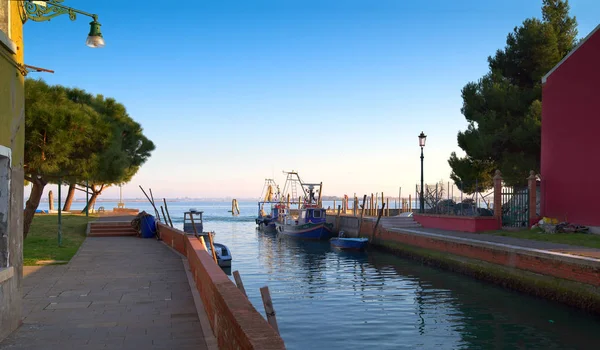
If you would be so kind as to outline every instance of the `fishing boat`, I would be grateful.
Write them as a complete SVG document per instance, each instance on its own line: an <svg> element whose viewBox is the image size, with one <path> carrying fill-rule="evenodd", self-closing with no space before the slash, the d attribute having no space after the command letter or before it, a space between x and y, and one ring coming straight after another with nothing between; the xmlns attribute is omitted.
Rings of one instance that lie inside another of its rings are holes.
<svg viewBox="0 0 600 350"><path fill-rule="evenodd" d="M277 233L285 236L304 239L320 240L330 238L332 225L326 223L326 210L321 207L321 199L322 183L317 184L303 183L297 172L287 172L286 184L284 188L284 195L287 195L287 202L284 206L282 211L275 222ZM302 195L296 198L297 190L301 191ZM297 199L297 202L290 200L290 195ZM291 208L297 204L297 209ZM318 197L315 196L318 192Z"/></svg>
<svg viewBox="0 0 600 350"><path fill-rule="evenodd" d="M345 237L344 231L340 231L339 236L330 239L330 244L335 248L342 250L348 250L363 251L366 247L368 243L368 238L355 238Z"/></svg>
<svg viewBox="0 0 600 350"><path fill-rule="evenodd" d="M285 205L279 201L280 195L279 188L273 179L265 179L265 184L258 203L258 214L255 220L258 230L265 232L276 232L276 227L275 223L280 215L284 212Z"/></svg>
<svg viewBox="0 0 600 350"><path fill-rule="evenodd" d="M210 255L213 256L209 239L209 234L215 235L215 233L203 232L203 212L195 209L196 208L191 208L190 210L184 213L184 224L183 231L187 234L194 235L201 239L203 239ZM217 258L218 265L221 267L231 267L232 259L231 251L224 244L213 242L213 244Z"/></svg>

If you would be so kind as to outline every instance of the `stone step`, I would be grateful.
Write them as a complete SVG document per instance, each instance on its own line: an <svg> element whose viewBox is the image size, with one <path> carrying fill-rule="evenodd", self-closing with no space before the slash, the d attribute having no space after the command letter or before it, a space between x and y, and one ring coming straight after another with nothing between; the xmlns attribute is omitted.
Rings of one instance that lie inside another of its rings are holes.
<svg viewBox="0 0 600 350"><path fill-rule="evenodd" d="M130 232L116 231L114 232L91 232L87 235L90 237L111 237L130 236L137 236L137 232Z"/></svg>
<svg viewBox="0 0 600 350"><path fill-rule="evenodd" d="M90 230L100 231L113 230L135 230L130 226L109 226L111 227L103 226L92 226L91 225Z"/></svg>

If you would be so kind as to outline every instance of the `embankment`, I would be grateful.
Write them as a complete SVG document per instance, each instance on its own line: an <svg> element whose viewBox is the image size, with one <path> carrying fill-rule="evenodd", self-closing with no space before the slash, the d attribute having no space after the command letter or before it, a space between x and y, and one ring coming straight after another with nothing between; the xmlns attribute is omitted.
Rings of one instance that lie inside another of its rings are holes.
<svg viewBox="0 0 600 350"><path fill-rule="evenodd" d="M600 260L577 255L558 252L484 241L426 232L426 229L409 227L387 228L380 224L374 235L375 218L365 218L358 233L358 219L350 216L339 217L339 229L370 239L372 245L379 249L385 250L398 255L415 259L427 264L462 273L512 289L577 307L600 315ZM336 218L331 218L331 222L335 223Z"/></svg>

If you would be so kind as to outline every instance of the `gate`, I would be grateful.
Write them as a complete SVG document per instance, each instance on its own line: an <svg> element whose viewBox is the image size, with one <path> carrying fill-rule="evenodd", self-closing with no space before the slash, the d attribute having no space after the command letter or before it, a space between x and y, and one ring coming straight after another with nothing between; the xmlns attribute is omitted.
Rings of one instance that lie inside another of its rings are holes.
<svg viewBox="0 0 600 350"><path fill-rule="evenodd" d="M529 191L527 187L502 187L502 227L529 227Z"/></svg>

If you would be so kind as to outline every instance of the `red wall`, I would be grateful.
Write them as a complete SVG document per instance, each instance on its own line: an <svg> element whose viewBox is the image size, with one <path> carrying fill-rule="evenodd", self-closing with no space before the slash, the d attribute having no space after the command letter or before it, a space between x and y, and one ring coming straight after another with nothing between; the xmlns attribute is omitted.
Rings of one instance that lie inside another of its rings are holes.
<svg viewBox="0 0 600 350"><path fill-rule="evenodd" d="M194 280L203 303L208 318L220 349L267 349L280 350L285 349L283 340L257 311L246 297L225 274L204 249L199 240L192 236L185 235L180 231L159 223L160 236L163 242L187 257Z"/></svg>
<svg viewBox="0 0 600 350"><path fill-rule="evenodd" d="M542 215L583 225L600 226L600 202L598 198L598 181L600 170L600 30L598 30L549 76L543 88L541 164L542 189L541 207Z"/></svg>
<svg viewBox="0 0 600 350"><path fill-rule="evenodd" d="M600 268L568 261L563 259L530 254L500 247L496 249L466 242L458 242L419 234L405 233L401 229L390 231L382 227L378 227L377 235L373 241L378 245L386 245L386 243L397 243L426 249L480 260L508 267L516 268L528 271L591 285L600 288ZM362 227L360 236L372 239L373 222L364 222Z"/></svg>
<svg viewBox="0 0 600 350"><path fill-rule="evenodd" d="M501 228L498 219L491 217L467 217L443 215L428 215L414 214L413 216L415 220L425 228L431 228L455 231L468 232L474 233L497 230Z"/></svg>

